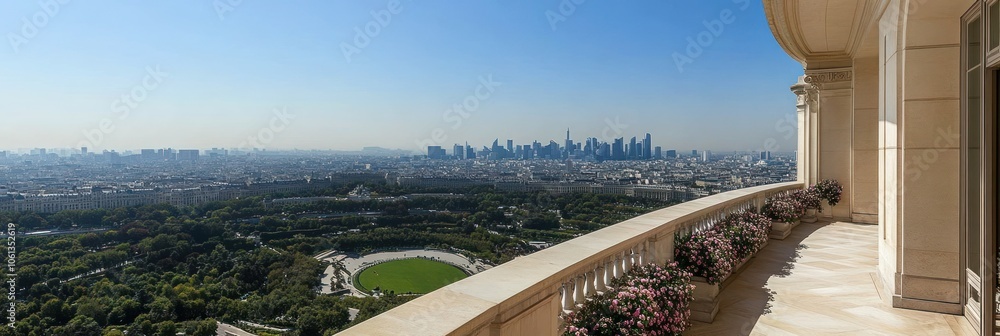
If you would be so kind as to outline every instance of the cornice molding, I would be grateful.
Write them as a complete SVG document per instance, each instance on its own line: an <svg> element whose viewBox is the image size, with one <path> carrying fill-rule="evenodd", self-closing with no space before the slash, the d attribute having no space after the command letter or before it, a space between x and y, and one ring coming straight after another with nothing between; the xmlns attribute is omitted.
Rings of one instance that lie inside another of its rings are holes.
<svg viewBox="0 0 1000 336"><path fill-rule="evenodd" d="M805 79L805 82L810 84L817 85L827 84L841 82L849 82L853 80L853 71L849 69L837 69L839 70L828 71L824 70L820 71L807 71Z"/></svg>
<svg viewBox="0 0 1000 336"><path fill-rule="evenodd" d="M771 31L779 45L794 59L800 62L805 69L809 69L811 64L821 66L830 66L830 64L850 64L853 57L861 48L869 30L876 25L877 21L885 7L887 0L859 0L856 13L849 24L852 26L848 42L844 50L823 51L825 52L811 50L804 39L800 24L803 18L799 16L799 0L763 0L765 15L768 21ZM812 1L838 1L836 0L808 0Z"/></svg>

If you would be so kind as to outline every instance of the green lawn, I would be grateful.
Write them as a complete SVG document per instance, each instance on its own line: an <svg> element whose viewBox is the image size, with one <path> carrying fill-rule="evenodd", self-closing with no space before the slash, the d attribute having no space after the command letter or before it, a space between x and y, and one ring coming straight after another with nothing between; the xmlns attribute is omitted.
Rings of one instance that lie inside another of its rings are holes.
<svg viewBox="0 0 1000 336"><path fill-rule="evenodd" d="M387 262L365 269L357 278L358 289L369 292L378 286L383 292L393 291L398 294L411 293L425 294L467 277L465 273L456 267L445 263L425 259L415 258Z"/></svg>

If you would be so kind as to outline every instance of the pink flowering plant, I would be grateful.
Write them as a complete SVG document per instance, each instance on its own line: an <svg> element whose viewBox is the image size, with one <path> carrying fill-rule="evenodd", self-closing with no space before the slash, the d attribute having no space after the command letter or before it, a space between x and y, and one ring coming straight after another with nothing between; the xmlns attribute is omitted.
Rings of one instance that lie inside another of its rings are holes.
<svg viewBox="0 0 1000 336"><path fill-rule="evenodd" d="M791 223L799 219L802 215L805 209L801 202L799 202L793 198L785 195L780 195L768 199L761 209L762 214L776 222L782 222Z"/></svg>
<svg viewBox="0 0 1000 336"><path fill-rule="evenodd" d="M735 260L743 260L756 253L762 248L769 238L769 234L771 227L771 220L765 216L754 212L746 211L729 215L719 224L713 229L723 235L725 239L729 241L732 246Z"/></svg>
<svg viewBox="0 0 1000 336"><path fill-rule="evenodd" d="M579 311L572 313L567 317L565 335L680 335L689 326L688 319L690 315L689 305L692 300L693 287L690 283L691 274L680 269L676 263L671 263L663 267L651 264L635 268L623 277L613 280L606 292L587 301Z"/></svg>
<svg viewBox="0 0 1000 336"><path fill-rule="evenodd" d="M827 201L830 206L836 206L841 199L841 195L843 191L843 187L838 181L830 179L826 179L821 181L815 185L817 191L820 198L827 200Z"/></svg>
<svg viewBox="0 0 1000 336"><path fill-rule="evenodd" d="M736 260L735 252L731 243L724 235L714 230L708 230L685 237L678 237L675 252L675 258L681 268L697 276L705 278L709 284L720 284L733 270Z"/></svg>
<svg viewBox="0 0 1000 336"><path fill-rule="evenodd" d="M810 186L809 188L802 190L798 190L793 192L793 196L807 209L821 209L821 199L818 191L815 186Z"/></svg>

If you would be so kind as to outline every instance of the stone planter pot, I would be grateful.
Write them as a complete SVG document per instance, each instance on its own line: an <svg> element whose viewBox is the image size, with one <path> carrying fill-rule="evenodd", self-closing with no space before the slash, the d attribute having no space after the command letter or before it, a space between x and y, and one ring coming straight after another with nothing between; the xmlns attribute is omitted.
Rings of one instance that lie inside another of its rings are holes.
<svg viewBox="0 0 1000 336"><path fill-rule="evenodd" d="M772 221L772 225L769 237L773 239L782 240L786 238L791 232L794 227L799 225L799 220L790 223L784 222Z"/></svg>
<svg viewBox="0 0 1000 336"><path fill-rule="evenodd" d="M817 211L816 209L807 209L805 214L801 220L802 222L807 223L813 223L817 221L818 220Z"/></svg>
<svg viewBox="0 0 1000 336"><path fill-rule="evenodd" d="M696 276L691 277L691 282L695 287L692 294L693 300L690 305L691 314L690 319L694 321L709 323L713 322L720 309L720 304L719 295L725 287L729 285L743 270L753 256L751 255L737 264L732 272L719 284L709 284L705 278Z"/></svg>

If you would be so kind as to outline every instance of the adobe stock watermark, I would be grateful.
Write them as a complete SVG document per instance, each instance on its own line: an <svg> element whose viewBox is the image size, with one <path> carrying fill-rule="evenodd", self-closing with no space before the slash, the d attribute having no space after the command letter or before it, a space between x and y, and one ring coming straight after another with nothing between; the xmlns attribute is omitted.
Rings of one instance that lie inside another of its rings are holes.
<svg viewBox="0 0 1000 336"><path fill-rule="evenodd" d="M604 120L605 126L601 134L602 138L601 141L607 143L613 143L618 137L619 139L630 126L621 122L620 116L616 116L614 120L607 118Z"/></svg>
<svg viewBox="0 0 1000 336"><path fill-rule="evenodd" d="M928 148L920 151L920 154L907 158L904 162L903 168L907 177L914 181L919 180L922 176L923 172L929 170L931 166L939 161L941 152L945 150L944 146L955 147L960 147L961 137L959 133L949 126L948 128L938 128L936 131L937 135L932 144L937 148Z"/></svg>
<svg viewBox="0 0 1000 336"><path fill-rule="evenodd" d="M214 0L212 5L215 10L220 21L224 21L227 15L232 12L242 4L244 0Z"/></svg>
<svg viewBox="0 0 1000 336"><path fill-rule="evenodd" d="M502 86L503 84L494 80L492 73L484 76L479 76L479 83L472 93L464 98L460 103L454 103L451 108L447 109L442 116L443 122L451 125L450 130L457 130L463 125L464 121L470 118L481 107L482 103L492 98L498 88ZM448 139L448 132L445 128L439 127L432 130L429 137L425 139L416 141L415 145L420 153L426 152L426 148L429 146L443 145Z"/></svg>
<svg viewBox="0 0 1000 336"><path fill-rule="evenodd" d="M262 149L273 142L276 135L286 130L295 116L287 112L287 108L283 107L281 108L274 108L272 112L273 116L267 125L258 130L254 135L248 136L246 140L240 143L237 148L243 149L245 148Z"/></svg>
<svg viewBox="0 0 1000 336"><path fill-rule="evenodd" d="M561 0L556 10L546 10L545 15L551 27L552 31L557 31L557 24L567 21L568 18L575 14L578 6L583 4L588 0Z"/></svg>
<svg viewBox="0 0 1000 336"><path fill-rule="evenodd" d="M722 10L716 18L711 20L703 21L705 29L694 36L690 36L685 39L688 43L683 53L675 52L671 55L679 73L683 73L686 65L694 63L696 59L703 55L706 50L726 31L726 27L736 22L737 17L733 10L727 8ZM733 4L738 5L739 11L745 11L750 5L750 0L731 0Z"/></svg>
<svg viewBox="0 0 1000 336"><path fill-rule="evenodd" d="M913 15L920 11L924 4L925 4L930 0L911 0L905 1L906 5L906 15ZM896 22L891 20L880 20L879 26L882 31L898 32L898 26ZM884 18L899 18L902 10L901 10L900 6L888 6L882 16Z"/></svg>
<svg viewBox="0 0 1000 336"><path fill-rule="evenodd" d="M165 79L170 77L170 74L161 70L159 65L145 67L146 72L139 84L132 87L128 93L123 94L112 102L110 106L112 113L117 116L117 121L125 121L151 94L161 86ZM94 147L99 146L104 140L106 136L111 134L117 129L116 122L113 118L103 118L98 123L97 127L83 130L82 133L85 139L79 143L77 147Z"/></svg>
<svg viewBox="0 0 1000 336"><path fill-rule="evenodd" d="M782 118L777 120L774 125L774 131L777 133L783 133L782 138L786 141L798 136L797 130L798 120L796 114L785 114ZM773 137L765 139L765 140L761 148L760 152L777 152L782 148L777 139Z"/></svg>
<svg viewBox="0 0 1000 336"><path fill-rule="evenodd" d="M72 0L42 0L37 2L41 8L30 16L22 17L20 31L11 32L7 34L8 41L15 54L20 52L21 48L26 45L39 34L41 30L48 26L52 19L56 17L61 11L63 6L69 4Z"/></svg>
<svg viewBox="0 0 1000 336"><path fill-rule="evenodd" d="M7 223L7 249L6 272L8 291L6 298L8 302L8 307L4 310L6 311L7 327L14 328L17 320L16 307L17 281L17 245L16 224Z"/></svg>
<svg viewBox="0 0 1000 336"><path fill-rule="evenodd" d="M400 14L404 8L399 0L390 0L387 4L385 9L377 10L372 10L370 13L372 19L366 23L363 27L358 26L354 27L355 36L352 43L345 42L341 42L340 47L343 55L348 63L352 62L354 56L358 55L371 44L372 40L381 34L381 32L391 24L394 16Z"/></svg>

